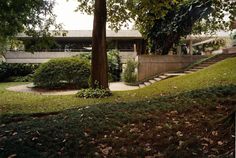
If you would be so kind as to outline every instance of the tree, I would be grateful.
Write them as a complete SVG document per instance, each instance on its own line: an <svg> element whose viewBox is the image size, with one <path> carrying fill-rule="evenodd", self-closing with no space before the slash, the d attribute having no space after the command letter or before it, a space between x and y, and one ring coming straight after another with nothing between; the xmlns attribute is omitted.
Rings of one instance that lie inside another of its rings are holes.
<svg viewBox="0 0 236 158"><path fill-rule="evenodd" d="M149 9L148 3L144 3L140 0L139 3L135 9L133 9L136 16L136 25L143 35L148 41L152 49L151 53L158 52L164 55L172 48L173 44L178 44L181 37L185 37L185 36L190 34L213 33L219 30L230 30L230 27L235 19L236 15L236 1L232 0L179 0L174 4L168 3L167 7L161 8L162 12L158 12L151 7ZM223 18L226 16L230 17L228 21ZM156 6L154 4L154 9ZM144 10L141 8L145 8Z"/></svg>
<svg viewBox="0 0 236 158"><path fill-rule="evenodd" d="M7 50L6 46L12 42L17 34L22 33L24 33L34 38L35 39L39 39L39 37L47 37L51 35L51 33L49 33L49 28L53 26L54 26L55 29L60 29L62 25L57 25L55 22L55 16L52 12L54 6L54 2L53 0L47 1L49 0L23 0L25 1L19 0L0 0L0 53L2 53Z"/></svg>
<svg viewBox="0 0 236 158"><path fill-rule="evenodd" d="M148 31L147 35L149 39L152 43L151 42L152 47L151 52L155 53L156 52L160 54L164 55L168 54L169 50L173 47L173 44L177 44L183 36L190 34L195 23L199 20L205 17L210 13L212 12L212 7L211 9L212 2L211 0L203 1L205 2L197 1L195 0L188 3L182 3L175 7L172 7L175 9L168 12L164 19L157 19L154 24Z"/></svg>
<svg viewBox="0 0 236 158"><path fill-rule="evenodd" d="M123 26L128 26L128 22L132 20L132 19L136 19L136 11L133 7L140 4L146 7L143 11L147 8L156 4L155 10L158 14L162 13L161 15L166 14L162 11L166 7L167 9L170 4L173 4L172 0L167 0L163 2L163 0L158 0L147 2L149 1L143 0L103 0L78 0L79 4L76 11L81 11L90 15L94 13L93 41L92 46L93 50L92 51L92 74L91 78L92 82L92 87L94 88L98 87L103 88L108 88L107 64L106 43L106 22L108 22L110 28L117 31ZM176 2L176 0L173 1Z"/></svg>
<svg viewBox="0 0 236 158"><path fill-rule="evenodd" d="M101 88L107 89L108 87L108 66L107 62L106 45L106 23L107 15L106 4L106 0L95 0L94 20L93 27L92 47L92 68L91 72L92 72L91 76L92 82L92 87L95 88L98 86Z"/></svg>

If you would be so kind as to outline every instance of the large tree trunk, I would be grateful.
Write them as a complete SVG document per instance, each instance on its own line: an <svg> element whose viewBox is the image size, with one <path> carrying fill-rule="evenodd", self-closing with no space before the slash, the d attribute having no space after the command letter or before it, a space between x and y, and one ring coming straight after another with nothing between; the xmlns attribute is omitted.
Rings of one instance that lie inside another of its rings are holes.
<svg viewBox="0 0 236 158"><path fill-rule="evenodd" d="M91 76L92 82L92 87L94 88L98 88L96 87L107 89L108 87L108 66L107 62L106 43L106 23L107 15L106 4L106 0L95 0L95 5L94 18L93 29L92 48L92 72Z"/></svg>

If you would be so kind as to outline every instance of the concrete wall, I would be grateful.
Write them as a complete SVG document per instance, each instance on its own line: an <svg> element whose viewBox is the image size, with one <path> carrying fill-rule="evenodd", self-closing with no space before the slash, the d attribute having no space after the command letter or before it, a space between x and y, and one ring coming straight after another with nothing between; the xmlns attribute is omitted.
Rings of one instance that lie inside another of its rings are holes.
<svg viewBox="0 0 236 158"><path fill-rule="evenodd" d="M158 74L174 71L177 71L182 69L186 67L191 64L200 59L205 58L205 56L199 56L193 55L195 56L189 55L168 55L164 56L156 55L141 55L136 58L136 59L138 63L138 81L142 81L146 79L148 79Z"/></svg>
<svg viewBox="0 0 236 158"><path fill-rule="evenodd" d="M223 53L227 54L236 53L236 47L233 47L229 48L223 49Z"/></svg>
<svg viewBox="0 0 236 158"><path fill-rule="evenodd" d="M76 56L81 54L84 52L37 52L33 53L25 52L8 52L5 54L6 62L9 63L42 63L46 62L51 59L57 58L68 57ZM121 60L122 63L125 63L127 59L131 58L135 58L136 53L132 52L120 52Z"/></svg>

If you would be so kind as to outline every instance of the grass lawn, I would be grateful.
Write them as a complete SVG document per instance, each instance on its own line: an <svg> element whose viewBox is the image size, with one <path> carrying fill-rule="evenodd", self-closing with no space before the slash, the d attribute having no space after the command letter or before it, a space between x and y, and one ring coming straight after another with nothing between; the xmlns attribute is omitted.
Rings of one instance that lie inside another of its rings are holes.
<svg viewBox="0 0 236 158"><path fill-rule="evenodd" d="M206 69L193 74L178 77L165 80L145 88L128 92L115 92L113 96L109 98L100 100L96 99L91 99L87 100L75 98L74 96L41 96L30 94L24 94L11 92L7 92L4 88L19 83L4 83L0 85L0 101L2 112L0 127L0 157L18 157L22 158L53 157L147 157L179 157L183 158L196 157L234 157L235 153L235 125L236 83L236 57L211 66Z"/></svg>
<svg viewBox="0 0 236 158"><path fill-rule="evenodd" d="M177 77L169 79L156 83L151 86L136 90L124 92L114 92L112 97L107 98L103 99L81 99L77 98L73 95L69 96L43 96L39 95L22 93L12 92L6 91L5 88L14 85L21 84L23 83L0 83L0 109L1 114L9 114L32 113L39 113L52 112L59 111L67 109L90 105L94 105L104 103L111 103L130 102L148 99L155 97L164 95L180 93L196 89L201 89L214 86L218 86L232 84L236 84L236 58L232 58L216 64L209 67L196 73Z"/></svg>

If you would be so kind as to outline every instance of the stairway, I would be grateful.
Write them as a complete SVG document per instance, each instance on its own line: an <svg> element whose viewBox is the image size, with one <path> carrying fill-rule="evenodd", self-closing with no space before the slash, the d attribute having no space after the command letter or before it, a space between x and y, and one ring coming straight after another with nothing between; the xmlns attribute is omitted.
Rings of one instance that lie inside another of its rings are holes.
<svg viewBox="0 0 236 158"><path fill-rule="evenodd" d="M168 78L173 77L180 76L193 73L197 71L205 68L211 65L221 61L228 58L236 57L236 51L235 53L225 54L220 54L206 60L197 65L194 66L189 69L188 69L181 73L178 72L174 73L165 73L161 75L157 76L154 77L154 78L139 84L140 89L141 88L145 88L143 87L149 86L154 83L159 82Z"/></svg>

